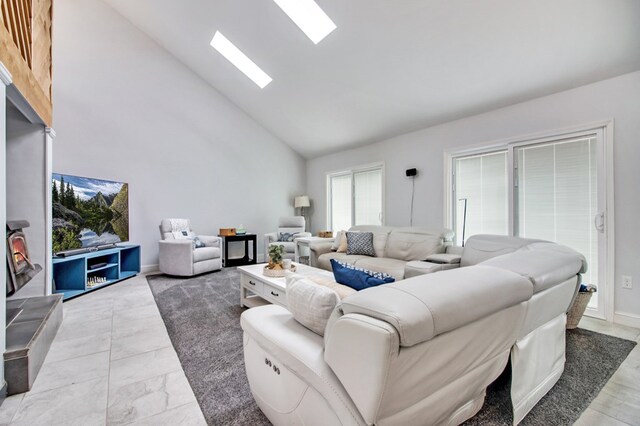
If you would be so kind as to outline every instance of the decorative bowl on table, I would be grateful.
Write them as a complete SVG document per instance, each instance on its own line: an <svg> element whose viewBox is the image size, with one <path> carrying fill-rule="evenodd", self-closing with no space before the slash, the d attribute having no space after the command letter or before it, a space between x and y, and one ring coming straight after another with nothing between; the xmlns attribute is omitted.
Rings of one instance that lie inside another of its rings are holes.
<svg viewBox="0 0 640 426"><path fill-rule="evenodd" d="M280 268L269 269L267 264L263 269L263 275L274 278L278 278L283 277L285 276L285 272L288 271L295 272L296 270L296 266L292 265L290 269Z"/></svg>

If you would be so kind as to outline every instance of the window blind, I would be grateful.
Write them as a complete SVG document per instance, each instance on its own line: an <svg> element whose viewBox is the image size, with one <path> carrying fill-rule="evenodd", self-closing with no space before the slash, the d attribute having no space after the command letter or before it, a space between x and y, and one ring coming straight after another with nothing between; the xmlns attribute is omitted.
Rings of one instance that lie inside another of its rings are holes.
<svg viewBox="0 0 640 426"><path fill-rule="evenodd" d="M363 171L354 173L354 185L355 225L382 225L382 173L381 169Z"/></svg>
<svg viewBox="0 0 640 426"><path fill-rule="evenodd" d="M466 199L466 217L465 240L473 235L483 233L507 235L509 222L508 205L507 151L502 151L493 153L458 158L454 159L455 181L455 210L456 214L455 227L456 237L458 245L462 244L462 234L465 217L464 207Z"/></svg>
<svg viewBox="0 0 640 426"><path fill-rule="evenodd" d="M589 270L583 277L584 282L597 284L598 270L597 254L598 236L593 223L597 210L597 139L593 136L516 148L517 167L516 214L516 236L545 239L571 247L585 256L589 265ZM592 307L597 298L592 298Z"/></svg>
<svg viewBox="0 0 640 426"><path fill-rule="evenodd" d="M330 177L330 214L331 212L330 225L331 229L335 231L345 230L351 228L352 214L352 174L336 175Z"/></svg>

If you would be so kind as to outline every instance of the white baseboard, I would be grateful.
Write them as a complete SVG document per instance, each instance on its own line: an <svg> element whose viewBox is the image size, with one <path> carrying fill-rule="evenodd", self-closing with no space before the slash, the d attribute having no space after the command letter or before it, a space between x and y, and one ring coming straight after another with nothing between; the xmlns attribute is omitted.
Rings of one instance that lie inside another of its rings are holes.
<svg viewBox="0 0 640 426"><path fill-rule="evenodd" d="M142 265L141 268L141 273L149 273L158 272L159 270L159 265L157 264L152 264L150 265Z"/></svg>
<svg viewBox="0 0 640 426"><path fill-rule="evenodd" d="M617 324L628 326L636 328L640 328L640 315L622 312L615 312L613 322Z"/></svg>

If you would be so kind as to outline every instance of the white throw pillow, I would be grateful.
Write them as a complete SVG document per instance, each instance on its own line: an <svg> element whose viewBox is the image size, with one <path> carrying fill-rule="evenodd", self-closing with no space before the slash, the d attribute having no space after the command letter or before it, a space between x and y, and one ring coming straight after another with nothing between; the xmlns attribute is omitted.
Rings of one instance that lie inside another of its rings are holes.
<svg viewBox="0 0 640 426"><path fill-rule="evenodd" d="M298 322L307 328L319 335L324 337L324 331L328 321L334 309L340 301L339 295L333 290L327 287L319 285L298 274L286 272L286 281L287 307Z"/></svg>
<svg viewBox="0 0 640 426"><path fill-rule="evenodd" d="M172 233L174 237L174 239L189 239L193 240L194 236L193 232L192 232L188 230L184 230L182 231L173 231Z"/></svg>
<svg viewBox="0 0 640 426"><path fill-rule="evenodd" d="M331 248L332 251L336 251L339 248L340 244L341 241L344 236L345 231L343 230L336 232L335 238Z"/></svg>

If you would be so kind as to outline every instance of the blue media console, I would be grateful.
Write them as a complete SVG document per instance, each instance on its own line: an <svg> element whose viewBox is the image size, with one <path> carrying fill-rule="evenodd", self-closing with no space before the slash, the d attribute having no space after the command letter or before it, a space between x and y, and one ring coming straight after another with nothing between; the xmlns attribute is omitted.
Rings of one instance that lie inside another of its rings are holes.
<svg viewBox="0 0 640 426"><path fill-rule="evenodd" d="M123 245L113 248L85 253L62 258L58 257L53 257L53 275L54 285L53 292L57 294L63 294L63 300L67 300L85 293L123 280L137 275L141 271L140 245Z"/></svg>

